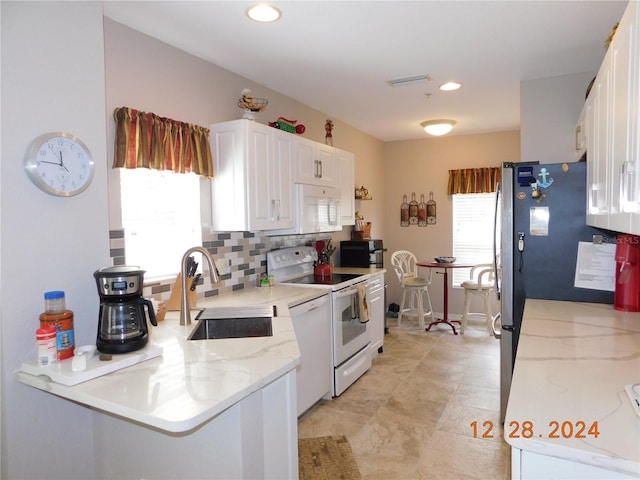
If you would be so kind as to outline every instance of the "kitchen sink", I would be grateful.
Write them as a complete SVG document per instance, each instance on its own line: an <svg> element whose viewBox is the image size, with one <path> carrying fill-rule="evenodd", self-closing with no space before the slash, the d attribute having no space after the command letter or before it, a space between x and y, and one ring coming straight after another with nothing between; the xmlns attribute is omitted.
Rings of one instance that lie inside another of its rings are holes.
<svg viewBox="0 0 640 480"><path fill-rule="evenodd" d="M272 321L275 309L270 306L265 307L221 308L212 309L208 308L200 312L195 318L199 322L187 339L191 340L223 339L232 338L263 337L272 336Z"/></svg>

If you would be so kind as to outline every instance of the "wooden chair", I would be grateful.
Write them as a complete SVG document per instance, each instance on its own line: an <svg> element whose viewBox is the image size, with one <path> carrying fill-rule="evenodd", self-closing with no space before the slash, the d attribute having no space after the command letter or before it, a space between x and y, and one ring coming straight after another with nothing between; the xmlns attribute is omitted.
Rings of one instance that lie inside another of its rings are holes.
<svg viewBox="0 0 640 480"><path fill-rule="evenodd" d="M401 326L402 316L417 316L420 328L424 330L425 326L424 316L430 316L433 322L433 311L428 291L428 287L431 283L431 269L428 278L418 277L417 272L417 260L415 256L412 252L405 250L400 250L393 253L391 257L391 262L399 282L402 289L402 296L400 308L398 316L398 326Z"/></svg>

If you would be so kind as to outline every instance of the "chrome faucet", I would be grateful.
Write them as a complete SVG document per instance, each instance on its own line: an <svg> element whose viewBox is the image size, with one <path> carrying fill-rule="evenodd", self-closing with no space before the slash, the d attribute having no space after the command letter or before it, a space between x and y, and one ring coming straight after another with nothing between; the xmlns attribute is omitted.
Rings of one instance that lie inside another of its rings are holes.
<svg viewBox="0 0 640 480"><path fill-rule="evenodd" d="M199 252L206 260L209 266L210 277L211 283L217 283L219 280L219 274L214 261L209 252L203 246L195 246L186 251L182 258L181 265L181 300L180 321L180 325L191 325L191 320L190 309L187 292L187 262L188 258L192 253Z"/></svg>

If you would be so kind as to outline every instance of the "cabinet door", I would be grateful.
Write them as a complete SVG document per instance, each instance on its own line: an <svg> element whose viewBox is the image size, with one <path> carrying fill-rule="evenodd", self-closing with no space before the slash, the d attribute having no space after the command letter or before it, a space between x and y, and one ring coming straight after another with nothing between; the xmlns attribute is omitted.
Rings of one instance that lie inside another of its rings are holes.
<svg viewBox="0 0 640 480"><path fill-rule="evenodd" d="M211 126L211 140L214 159L215 175L212 181L212 226L217 231L233 231L276 230L285 232L294 228L292 168L293 144L295 137L267 126L246 120L236 120Z"/></svg>
<svg viewBox="0 0 640 480"><path fill-rule="evenodd" d="M274 205L276 209L272 216L277 223L277 227L271 228L285 229L294 227L294 194L293 171L293 162L295 143L295 138L291 133L283 132L274 129L274 156L272 176L273 192L274 190L273 198L278 200Z"/></svg>
<svg viewBox="0 0 640 480"><path fill-rule="evenodd" d="M354 154L336 148L335 152L337 167L339 173L341 194L342 225L355 225L355 200L354 196L355 188L355 177L354 168L355 158Z"/></svg>
<svg viewBox="0 0 640 480"><path fill-rule="evenodd" d="M370 278L368 293L370 303L369 307L370 319L367 329L370 337L370 351L372 358L382 351L384 336L384 318L384 274L380 274Z"/></svg>
<svg viewBox="0 0 640 480"><path fill-rule="evenodd" d="M635 83L632 77L632 72L638 68L635 50L637 31L629 15L631 11L627 11L618 28L613 43L609 46L611 58L611 113L610 117L611 125L611 177L610 181L611 189L609 228L621 232L629 232L632 214L640 211L640 201L636 188L636 184L640 159L632 158L633 125L638 112L634 105L637 88L637 74Z"/></svg>
<svg viewBox="0 0 640 480"><path fill-rule="evenodd" d="M336 186L336 180L337 176L335 155L334 148L323 144L299 137L296 142L295 163L295 182L323 186Z"/></svg>
<svg viewBox="0 0 640 480"><path fill-rule="evenodd" d="M247 190L248 204L248 226L250 230L259 230L268 229L273 218L274 204L273 179L271 173L274 169L273 149L273 138L270 131L251 125L248 130L248 136L246 158L246 164L248 180Z"/></svg>
<svg viewBox="0 0 640 480"><path fill-rule="evenodd" d="M610 157L611 159L609 128L610 124L609 120L610 114L609 103L611 76L611 59L610 52L608 52L600 69L589 96L589 100L591 104L591 111L587 111L587 130L590 136L588 141L590 150L588 154L590 188L588 194L588 213L587 220L589 225L608 229L608 220L610 201Z"/></svg>

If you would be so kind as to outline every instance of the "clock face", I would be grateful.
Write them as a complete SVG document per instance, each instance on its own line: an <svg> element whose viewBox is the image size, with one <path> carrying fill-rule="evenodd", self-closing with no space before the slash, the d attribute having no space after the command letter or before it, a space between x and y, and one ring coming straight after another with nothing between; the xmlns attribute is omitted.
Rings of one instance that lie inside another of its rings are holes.
<svg viewBox="0 0 640 480"><path fill-rule="evenodd" d="M75 136L63 132L44 135L35 139L30 148L25 161L25 171L33 183L47 193L59 196L71 196L79 194L89 186L94 173L94 162L86 145Z"/></svg>

